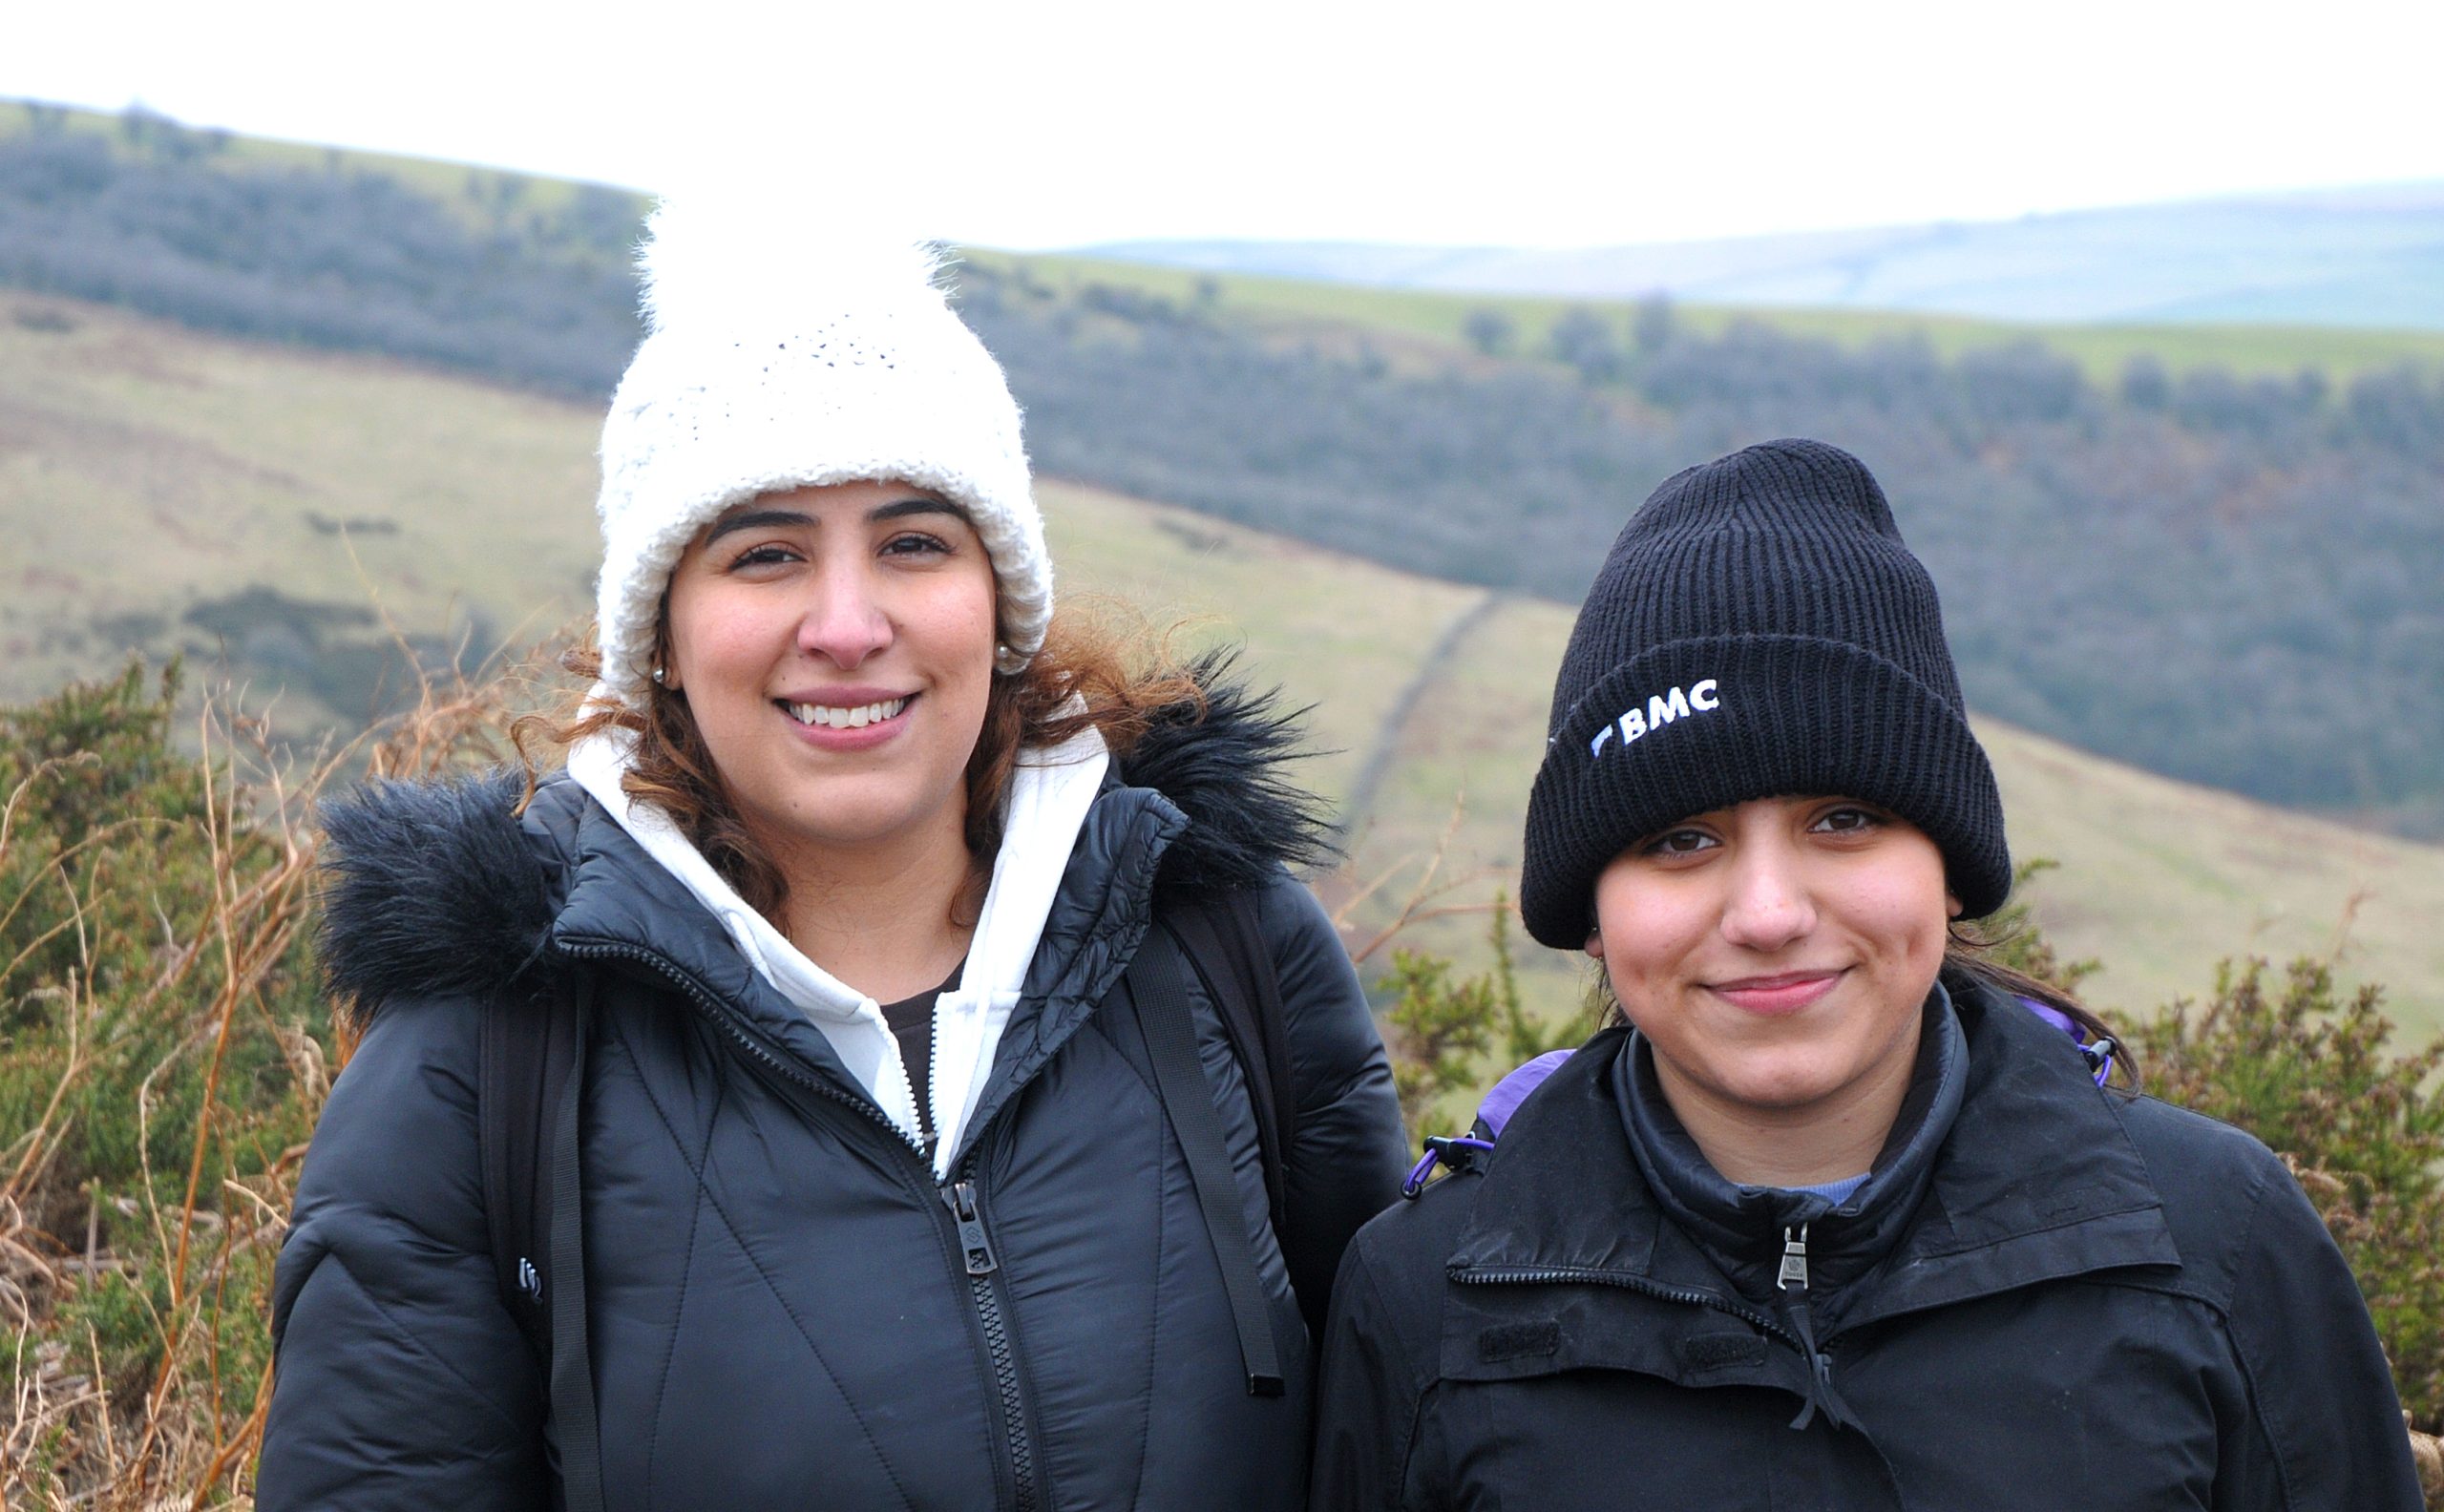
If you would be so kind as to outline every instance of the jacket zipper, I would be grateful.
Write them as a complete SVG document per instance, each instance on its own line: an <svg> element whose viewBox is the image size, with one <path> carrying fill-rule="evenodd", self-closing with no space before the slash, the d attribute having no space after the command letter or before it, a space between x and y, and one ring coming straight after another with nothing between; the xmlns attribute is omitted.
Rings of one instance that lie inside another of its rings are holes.
<svg viewBox="0 0 2444 1512"><path fill-rule="evenodd" d="M1705 1307L1738 1317L1798 1348L1801 1341L1791 1329L1768 1313L1740 1305L1716 1293L1695 1289L1676 1288L1626 1273L1580 1268L1549 1267L1489 1271L1454 1271L1453 1279L1464 1283L1496 1285L1562 1283L1582 1283L1612 1286L1673 1302Z"/></svg>
<svg viewBox="0 0 2444 1512"><path fill-rule="evenodd" d="M1794 1302L1796 1328L1764 1312L1705 1291L1673 1287L1630 1274L1581 1268L1523 1268L1505 1270L1452 1272L1457 1282L1490 1285L1572 1283L1612 1286L1677 1303L1706 1307L1744 1320L1797 1350L1809 1380L1794 1428L1803 1428L1821 1409L1837 1424L1849 1426L1852 1418L1829 1385L1830 1361L1815 1341L1805 1301L1808 1282L1806 1232L1804 1225L1786 1229L1777 1286Z"/></svg>
<svg viewBox="0 0 2444 1512"><path fill-rule="evenodd" d="M973 1179L975 1163L972 1157L957 1180L941 1189L941 1195L955 1221L977 1312L990 1355L1005 1424L1013 1477L1015 1512L1035 1512L1037 1501L1031 1448L1025 1429L1025 1404L996 1279L999 1268L978 1202Z"/></svg>
<svg viewBox="0 0 2444 1512"><path fill-rule="evenodd" d="M1810 1308L1807 1238L1808 1224L1783 1228L1783 1250L1777 1281L1798 1336L1808 1382L1802 1408L1790 1425L1796 1429L1805 1429L1821 1409L1838 1426L1849 1426L1849 1415L1831 1386L1831 1357L1817 1343Z"/></svg>
<svg viewBox="0 0 2444 1512"><path fill-rule="evenodd" d="M1012 1512L1037 1512L1038 1497L1024 1400L1010 1330L998 1288L999 1265L984 1226L974 1182L978 1157L971 1153L955 1182L935 1185L955 1236L992 1373L1013 1491ZM932 1168L920 1146L876 1107L791 1066L736 1022L735 1011L701 987L658 953L634 946L563 944L560 953L577 959L624 959L652 967L764 1069L794 1085L851 1110L892 1136L893 1142L924 1166L925 1182L933 1185Z"/></svg>

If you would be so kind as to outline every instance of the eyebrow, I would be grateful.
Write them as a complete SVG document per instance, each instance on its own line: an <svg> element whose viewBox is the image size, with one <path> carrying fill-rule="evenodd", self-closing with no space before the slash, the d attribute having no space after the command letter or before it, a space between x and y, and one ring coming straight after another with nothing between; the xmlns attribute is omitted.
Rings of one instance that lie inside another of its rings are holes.
<svg viewBox="0 0 2444 1512"><path fill-rule="evenodd" d="M944 500L917 496L878 507L868 514L867 520L871 523L923 514L943 514L972 525L972 518L963 507Z"/></svg>
<svg viewBox="0 0 2444 1512"><path fill-rule="evenodd" d="M812 516L794 510L752 510L718 520L706 536L707 546L732 532L777 527L813 527L817 523ZM875 507L865 515L869 524L917 514L943 514L972 525L972 520L966 509L944 500L916 496Z"/></svg>

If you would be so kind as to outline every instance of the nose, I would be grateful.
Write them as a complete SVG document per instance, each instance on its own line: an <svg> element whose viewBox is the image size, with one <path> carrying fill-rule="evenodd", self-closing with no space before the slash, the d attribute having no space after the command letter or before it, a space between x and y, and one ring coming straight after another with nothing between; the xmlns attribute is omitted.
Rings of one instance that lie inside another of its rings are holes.
<svg viewBox="0 0 2444 1512"><path fill-rule="evenodd" d="M842 670L852 670L891 643L895 634L893 621L862 559L839 559L850 554L836 554L811 580L811 597L796 632L799 651L829 661Z"/></svg>
<svg viewBox="0 0 2444 1512"><path fill-rule="evenodd" d="M1806 936L1816 924L1816 906L1802 864L1788 847L1770 842L1741 846L1733 860L1720 927L1723 937L1733 944L1762 953L1772 953Z"/></svg>

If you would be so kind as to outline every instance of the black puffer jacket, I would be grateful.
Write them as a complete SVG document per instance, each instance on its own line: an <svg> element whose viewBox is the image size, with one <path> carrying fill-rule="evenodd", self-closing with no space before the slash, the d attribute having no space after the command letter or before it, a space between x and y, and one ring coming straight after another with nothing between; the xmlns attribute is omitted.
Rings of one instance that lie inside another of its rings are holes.
<svg viewBox="0 0 2444 1512"><path fill-rule="evenodd" d="M2415 1512L2422 1505L2388 1371L2350 1272L2296 1185L2265 1146L2230 1127L2156 1102L2099 1092L2065 1038L2004 997L1964 985L1955 1008L1938 993L1902 1123L1854 1206L1730 1185L1713 1173L1657 1095L1634 1036L1608 1031L1560 1068L1515 1113L1484 1174L1452 1177L1363 1229L1345 1260L1327 1337L1313 1505L1319 1509L1479 1508L1958 1512L1962 1509L2287 1509L2291 1512ZM1792 1239L1809 1250L1808 1327L1823 1363L1814 1379L1778 1274Z"/></svg>
<svg viewBox="0 0 2444 1512"><path fill-rule="evenodd" d="M610 1508L1295 1508L1300 1505L1312 1396L1294 1279L1323 1289L1351 1232L1397 1191L1403 1153L1386 1061L1350 964L1321 910L1280 864L1312 843L1302 806L1269 773L1281 732L1223 694L1209 724L1157 732L1090 808L955 1168L972 1179L999 1262L991 1299L1004 1328L989 1335L935 1175L856 1086L815 1026L746 965L718 923L574 783L548 784L520 823L505 785L383 789L337 815L331 971L375 1011L308 1153L277 1285L278 1381L258 1478L261 1508L529 1508L548 1504L547 1436L535 1361L500 1300L486 1241L474 1102L480 1014L488 998L531 996L556 973L599 973L584 1131L589 1313ZM1285 999L1297 1137L1286 1162L1286 1233L1273 1232L1254 1116L1219 1019L1190 979L1201 1042L1291 1383L1275 1399L1248 1396L1219 1270L1181 1153L1158 1102L1122 973L1173 888L1254 885Z"/></svg>

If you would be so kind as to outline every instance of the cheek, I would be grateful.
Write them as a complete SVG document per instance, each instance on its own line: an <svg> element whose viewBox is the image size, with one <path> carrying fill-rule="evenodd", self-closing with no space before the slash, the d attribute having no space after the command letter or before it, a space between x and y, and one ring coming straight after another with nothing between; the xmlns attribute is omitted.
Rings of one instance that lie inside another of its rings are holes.
<svg viewBox="0 0 2444 1512"><path fill-rule="evenodd" d="M1625 868L1615 868L1599 878L1596 896L1597 929L1588 952L1601 962L1616 996L1634 1019L1641 998L1669 991L1717 919L1685 890L1658 886Z"/></svg>
<svg viewBox="0 0 2444 1512"><path fill-rule="evenodd" d="M744 660L747 646L765 636L751 598L725 591L725 584L690 570L685 559L674 572L664 604L664 651L671 668L683 681L716 682Z"/></svg>
<svg viewBox="0 0 2444 1512"><path fill-rule="evenodd" d="M698 615L684 620L674 603L669 631L669 659L679 683L702 716L715 712L706 705L719 705L743 699L760 703L765 676L775 661L769 636L753 621L741 616Z"/></svg>
<svg viewBox="0 0 2444 1512"><path fill-rule="evenodd" d="M1949 936L1948 924L1951 915L1939 858L1928 858L1922 864L1893 869L1868 879L1852 893L1846 909L1856 933L1872 942L1877 954L1891 962L1893 969L1930 979L1940 966Z"/></svg>
<svg viewBox="0 0 2444 1512"><path fill-rule="evenodd" d="M997 640L997 612L992 580L988 570L980 582L962 583L960 592L945 594L930 608L928 637L939 656L958 669L963 680L972 680L981 685L989 682Z"/></svg>

